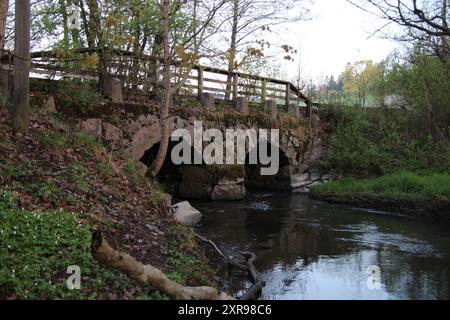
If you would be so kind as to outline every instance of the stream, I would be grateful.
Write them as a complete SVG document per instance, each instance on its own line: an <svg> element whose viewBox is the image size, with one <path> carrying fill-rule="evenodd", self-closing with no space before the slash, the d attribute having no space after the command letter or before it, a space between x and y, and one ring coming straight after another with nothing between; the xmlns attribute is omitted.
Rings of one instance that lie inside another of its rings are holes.
<svg viewBox="0 0 450 320"><path fill-rule="evenodd" d="M307 196L293 194L266 192L253 194L246 201L228 202L192 202L193 206L203 213L203 219L196 231L220 245L225 245L236 250L254 252L258 258L254 265L267 285L263 289L263 299L276 300L355 299L359 300L378 299L450 299L450 225L419 220L371 211L324 203L313 200ZM244 276L230 277L228 290L234 294L251 285Z"/></svg>

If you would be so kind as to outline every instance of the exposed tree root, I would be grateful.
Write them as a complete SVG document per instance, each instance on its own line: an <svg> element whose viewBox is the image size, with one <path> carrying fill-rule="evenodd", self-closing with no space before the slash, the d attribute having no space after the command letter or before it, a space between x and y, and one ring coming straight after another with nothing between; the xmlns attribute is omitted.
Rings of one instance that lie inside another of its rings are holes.
<svg viewBox="0 0 450 320"><path fill-rule="evenodd" d="M230 256L226 256L218 247L212 240L203 237L191 229L191 231L196 237L205 242L213 246L213 247L222 258L230 265L244 271L248 272L249 276L252 280L253 284L242 296L237 299L242 300L258 300L262 293L262 288L266 285L258 276L256 270L254 266L254 262L256 259L256 254L249 252L245 252L239 253L247 259L246 266L237 261Z"/></svg>
<svg viewBox="0 0 450 320"><path fill-rule="evenodd" d="M247 264L249 276L251 277L253 284L247 291L247 292L240 297L239 296L239 300L257 300L261 296L263 287L265 286L265 282L262 281L257 274L256 270L254 266L254 262L256 259L256 255L253 253L242 253L247 259Z"/></svg>
<svg viewBox="0 0 450 320"><path fill-rule="evenodd" d="M209 287L189 287L183 286L172 281L160 270L150 265L145 265L126 253L122 253L113 249L103 237L101 231L96 230L92 235L91 250L92 255L100 264L123 272L139 283L144 284L148 284L153 286L174 299L189 300L193 299L198 300L232 300L233 298L224 293L219 293L215 288Z"/></svg>

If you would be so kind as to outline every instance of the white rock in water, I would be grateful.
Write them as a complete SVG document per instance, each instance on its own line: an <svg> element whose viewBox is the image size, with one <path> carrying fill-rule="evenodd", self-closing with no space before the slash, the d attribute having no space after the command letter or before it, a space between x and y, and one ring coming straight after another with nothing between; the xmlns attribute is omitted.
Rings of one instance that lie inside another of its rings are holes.
<svg viewBox="0 0 450 320"><path fill-rule="evenodd" d="M202 217L202 216L201 212L196 209L192 207L188 201L184 201L171 206L174 211L174 216L176 221L181 224L188 227L192 227L199 223Z"/></svg>
<svg viewBox="0 0 450 320"><path fill-rule="evenodd" d="M304 194L308 194L310 193L310 189L308 188L298 188L300 189L296 189L291 192L293 193Z"/></svg>
<svg viewBox="0 0 450 320"><path fill-rule="evenodd" d="M308 173L303 173L305 174L301 174L293 175L291 177L291 182L292 184L301 183L305 182L310 180L310 174Z"/></svg>

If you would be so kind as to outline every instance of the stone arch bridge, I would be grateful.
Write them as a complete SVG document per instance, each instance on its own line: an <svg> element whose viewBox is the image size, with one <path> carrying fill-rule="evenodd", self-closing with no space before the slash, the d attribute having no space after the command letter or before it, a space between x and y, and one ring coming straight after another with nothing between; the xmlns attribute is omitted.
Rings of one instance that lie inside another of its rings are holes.
<svg viewBox="0 0 450 320"><path fill-rule="evenodd" d="M309 187L322 178L314 168L314 162L321 156L322 134L320 119L312 107L311 101L290 82L198 65L186 66L175 60L172 65L174 86L184 81L176 93L171 109L172 130L183 129L192 130L195 121L202 119L205 129L216 128L223 131L227 129L280 129L279 157L280 169L275 176L260 176L261 165L253 164L230 166L187 165L175 166L170 159L170 150L159 178L173 194L188 198L208 198L216 200L232 200L244 198L247 187L253 187L307 192ZM78 49L68 55L62 55L55 52L33 52L31 65L32 89L35 95L46 94L47 104L57 101L57 109L64 109L64 102L60 103L57 82L62 81L74 87L89 84L93 90L100 90L109 102L96 110L91 114L85 114L78 120L78 128L92 134L107 143L113 152L123 150L143 173L152 162L161 138L157 102L162 82L162 67L160 58L142 55L138 57L129 52L116 50ZM0 60L0 76L3 88L10 88L14 71L14 55L3 54ZM83 65L97 56L98 65L94 68Z"/></svg>

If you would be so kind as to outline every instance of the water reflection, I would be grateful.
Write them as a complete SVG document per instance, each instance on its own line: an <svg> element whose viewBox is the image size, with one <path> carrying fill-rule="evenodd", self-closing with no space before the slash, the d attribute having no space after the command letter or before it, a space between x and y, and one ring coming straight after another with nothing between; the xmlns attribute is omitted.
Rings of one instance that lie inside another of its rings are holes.
<svg viewBox="0 0 450 320"><path fill-rule="evenodd" d="M267 283L263 293L265 299L449 299L450 268L450 227L440 224L436 225L421 221L372 213L365 211L316 202L304 196L284 194L259 194L243 202L193 203L205 214L202 224L199 228L201 233L214 240L232 247L254 251L258 256L256 266ZM366 269L373 264L381 267L381 290L370 290L367 285L368 274ZM242 288L244 279L232 284L232 288Z"/></svg>

